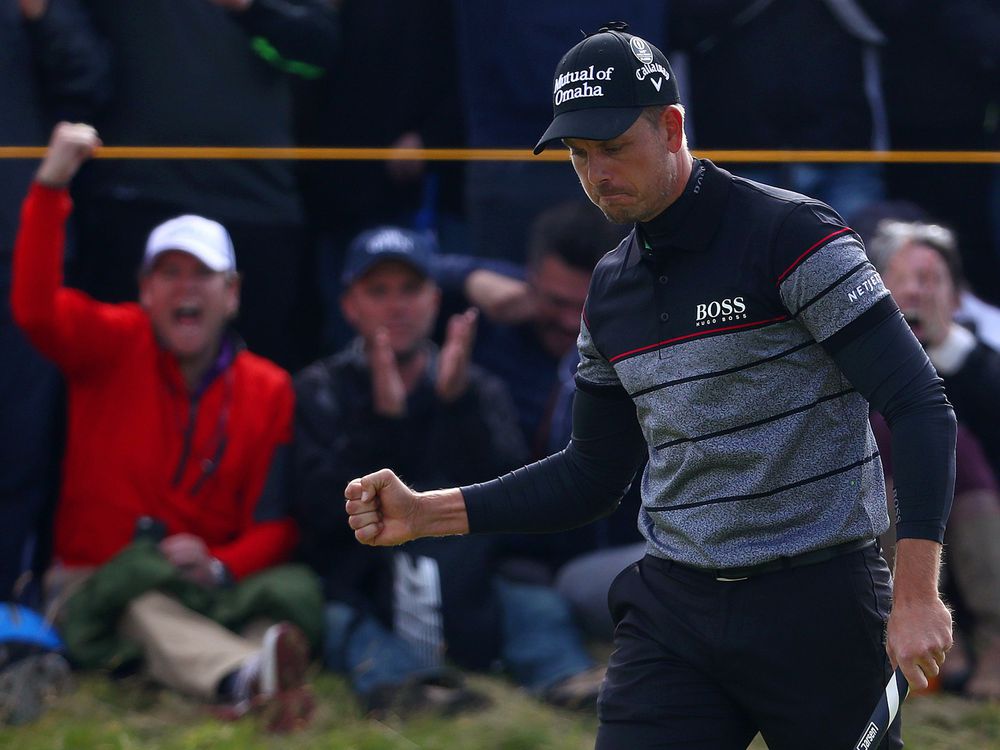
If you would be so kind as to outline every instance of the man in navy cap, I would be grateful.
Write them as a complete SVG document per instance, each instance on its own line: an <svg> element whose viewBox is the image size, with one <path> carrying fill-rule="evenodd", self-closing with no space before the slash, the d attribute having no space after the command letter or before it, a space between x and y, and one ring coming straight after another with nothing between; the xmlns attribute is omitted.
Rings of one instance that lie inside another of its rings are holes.
<svg viewBox="0 0 1000 750"><path fill-rule="evenodd" d="M440 349L429 339L439 310L440 291L429 275L435 246L429 236L388 225L363 232L350 244L343 268L341 310L358 337L343 350L306 368L296 378L296 426L293 453L293 495L302 528L302 554L323 578L327 594L325 660L328 668L347 673L367 710L374 713L428 710L448 713L482 704L444 665L483 669L501 661L516 681L544 700L561 705L593 707L603 674L585 650L566 602L550 588L506 581L497 576L492 538L420 539L391 552L360 547L352 538L340 497L346 482L390 462L416 488L480 481L523 464L527 453L511 398L501 381L470 362L477 312L471 309L451 317Z"/></svg>
<svg viewBox="0 0 1000 750"><path fill-rule="evenodd" d="M547 531L579 525L613 510L645 454L639 527L647 541L647 555L618 575L609 594L616 640L599 704L598 748L746 748L758 731L772 750L847 748L857 738L896 664L916 689L936 675L952 642L950 614L937 593L940 546L953 492L955 419L941 382L870 262L858 237L832 209L816 200L737 177L688 152L676 82L665 56L622 24L611 24L572 47L557 67L553 90L554 119L535 150L563 141L586 194L613 222L634 224L631 234L597 264L582 317L572 439L562 452L489 483L413 493L388 469L358 478L345 491L351 528L364 544L397 544L419 536L508 530ZM892 430L898 534L894 587L874 540L888 525L878 451L868 424L869 404L884 415ZM902 747L897 719L883 748Z"/></svg>

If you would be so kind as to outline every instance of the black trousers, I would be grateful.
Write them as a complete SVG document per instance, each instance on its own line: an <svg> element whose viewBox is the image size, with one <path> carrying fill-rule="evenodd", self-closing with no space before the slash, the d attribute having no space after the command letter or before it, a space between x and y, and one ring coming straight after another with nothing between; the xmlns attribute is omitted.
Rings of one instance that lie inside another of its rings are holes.
<svg viewBox="0 0 1000 750"><path fill-rule="evenodd" d="M717 581L713 576L648 555L622 572L612 585L608 600L616 625L613 652L597 709L601 721L596 746L599 750L744 750L759 731L771 750L847 750L858 739L891 674L884 641L891 596L890 571L874 546L817 564L783 570L736 581ZM898 715L881 750L902 748Z"/></svg>

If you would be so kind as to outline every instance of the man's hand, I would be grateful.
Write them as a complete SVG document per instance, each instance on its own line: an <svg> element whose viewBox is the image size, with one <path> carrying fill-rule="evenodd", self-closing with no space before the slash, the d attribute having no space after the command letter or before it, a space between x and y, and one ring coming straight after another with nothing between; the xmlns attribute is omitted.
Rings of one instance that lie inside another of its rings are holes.
<svg viewBox="0 0 1000 750"><path fill-rule="evenodd" d="M475 335L478 312L474 309L469 309L463 313L452 316L449 320L445 340L440 352L437 379L435 386L438 398L445 403L454 402L466 392L468 385L468 367Z"/></svg>
<svg viewBox="0 0 1000 750"><path fill-rule="evenodd" d="M431 492L417 493L405 485L391 470L383 469L374 473L351 481L345 490L345 505L349 523L358 541L368 545L387 546L397 545L424 536L440 536L468 533L468 522L463 495L457 488Z"/></svg>
<svg viewBox="0 0 1000 750"><path fill-rule="evenodd" d="M386 170L394 181L401 183L414 182L422 177L425 169L425 161L420 159L404 158L391 158L386 163ZM415 132L405 132L391 145L392 149L422 149L424 145L421 135Z"/></svg>
<svg viewBox="0 0 1000 750"><path fill-rule="evenodd" d="M395 353L392 348L389 333L384 329L378 329L370 342L369 360L372 376L373 398L373 407L376 414L387 417L399 417L406 413L406 389L397 364Z"/></svg>
<svg viewBox="0 0 1000 750"><path fill-rule="evenodd" d="M44 158L36 174L36 181L49 187L61 188L67 186L82 165L102 144L94 128L87 124L60 122L54 129Z"/></svg>
<svg viewBox="0 0 1000 750"><path fill-rule="evenodd" d="M18 5L23 18L29 21L35 21L41 18L45 13L49 4L49 0L18 0Z"/></svg>
<svg viewBox="0 0 1000 750"><path fill-rule="evenodd" d="M183 577L207 588L214 586L217 582L212 567L213 557L202 539L194 535L186 533L179 533L167 537L159 543L159 549L169 562L177 568Z"/></svg>
<svg viewBox="0 0 1000 750"><path fill-rule="evenodd" d="M938 591L938 572L940 564L940 545L933 541L918 539L900 539L896 547L893 605L888 624L888 637L887 650L892 664L901 668L913 691L927 688L929 679L937 675L953 643L951 614L940 598Z"/></svg>
<svg viewBox="0 0 1000 750"><path fill-rule="evenodd" d="M469 274L464 285L464 293L469 302L479 308L489 319L501 324L514 325L526 322L534 316L537 308L535 298L529 286L526 282L487 269L478 269Z"/></svg>

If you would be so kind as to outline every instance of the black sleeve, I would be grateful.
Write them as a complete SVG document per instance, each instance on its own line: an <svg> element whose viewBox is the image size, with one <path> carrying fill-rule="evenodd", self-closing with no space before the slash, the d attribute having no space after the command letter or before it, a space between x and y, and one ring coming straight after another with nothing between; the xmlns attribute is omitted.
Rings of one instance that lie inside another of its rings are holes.
<svg viewBox="0 0 1000 750"><path fill-rule="evenodd" d="M640 429L632 401L625 395L608 398L578 389L574 397L573 416L573 434L569 444L563 451L486 483L461 488L466 504L471 532L546 532L574 528L611 513L627 490L645 455L646 445Z"/></svg>
<svg viewBox="0 0 1000 750"><path fill-rule="evenodd" d="M326 3L315 0L253 0L248 9L232 15L254 39L254 48L263 58L286 72L308 78L315 78L332 69L339 42L339 25L335 14Z"/></svg>
<svg viewBox="0 0 1000 750"><path fill-rule="evenodd" d="M523 464L528 459L528 450L517 421L517 413L507 390L502 382L475 367L471 367L469 386L466 393L451 403L439 402L427 431L428 450L425 455L426 463L438 467L439 471L451 477L447 484L481 481Z"/></svg>
<svg viewBox="0 0 1000 750"><path fill-rule="evenodd" d="M30 38L46 109L53 120L93 122L98 111L111 98L111 57L108 44L94 31L88 16L76 0L52 0L44 14L36 21L24 23Z"/></svg>
<svg viewBox="0 0 1000 750"><path fill-rule="evenodd" d="M268 521L289 517L288 497L290 453L290 444L280 444L275 448L262 491L255 505L253 517L255 522L262 523Z"/></svg>
<svg viewBox="0 0 1000 750"><path fill-rule="evenodd" d="M958 417L980 440L995 471L1000 472L1000 353L978 340L976 345L958 371L953 374L944 376L946 391L953 404Z"/></svg>
<svg viewBox="0 0 1000 750"><path fill-rule="evenodd" d="M431 274L435 281L446 294L464 294L464 285L469 275L478 270L489 270L521 281L525 280L525 270L523 266L501 259L482 258L470 255L458 254L439 254L432 258Z"/></svg>
<svg viewBox="0 0 1000 750"><path fill-rule="evenodd" d="M318 561L330 562L334 550L354 543L344 508L342 479L349 470L341 466L341 457L344 450L343 411L334 394L322 365L312 365L295 377L296 396L294 434L287 479L293 514L302 529L301 552L324 575L329 570Z"/></svg>
<svg viewBox="0 0 1000 750"><path fill-rule="evenodd" d="M1000 46L997 42L1000 37L1000 7L991 0L950 0L940 5L941 24L939 31L942 38L950 40L951 44L947 54L953 54L961 57L966 65L970 66L972 70L991 77L995 82L1000 74Z"/></svg>
<svg viewBox="0 0 1000 750"><path fill-rule="evenodd" d="M891 431L898 538L921 538L942 542L954 492L956 427L955 413L946 397L943 384L891 297L885 297L853 322L823 342L824 347L853 386L884 417Z"/></svg>

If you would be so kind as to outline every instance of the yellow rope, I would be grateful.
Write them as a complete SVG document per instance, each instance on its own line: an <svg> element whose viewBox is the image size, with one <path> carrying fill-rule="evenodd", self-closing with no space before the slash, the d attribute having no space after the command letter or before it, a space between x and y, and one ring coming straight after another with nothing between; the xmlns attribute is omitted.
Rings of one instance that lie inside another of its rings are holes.
<svg viewBox="0 0 1000 750"><path fill-rule="evenodd" d="M430 161L566 161L569 153L563 149L550 149L535 157L526 149L420 149L350 148L246 147L179 146L167 147L136 146L104 146L97 151L95 159L209 159L374 161L418 159ZM696 155L720 162L732 162L935 163L1000 164L1000 151L898 151L824 150L696 150ZM38 159L44 156L45 146L0 146L0 159Z"/></svg>

